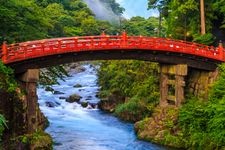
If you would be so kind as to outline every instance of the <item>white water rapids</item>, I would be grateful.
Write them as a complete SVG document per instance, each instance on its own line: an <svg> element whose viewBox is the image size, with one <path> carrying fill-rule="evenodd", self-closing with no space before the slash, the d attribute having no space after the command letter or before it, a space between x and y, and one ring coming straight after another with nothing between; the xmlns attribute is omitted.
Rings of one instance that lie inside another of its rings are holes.
<svg viewBox="0 0 225 150"><path fill-rule="evenodd" d="M56 90L65 93L60 95L55 95L50 92L45 91L42 87L38 89L38 94L40 107L42 111L47 117L51 125L45 130L53 137L54 143L54 149L57 150L160 150L164 148L153 144L137 140L135 134L133 130L133 124L123 122L111 115L103 112L97 109L92 109L82 108L80 104L74 103L69 103L64 100L66 99L58 99L61 97L67 97L75 93L83 97L82 98L81 101L88 99L89 102L94 103L98 102L100 100L95 96L99 88L96 82L97 78L96 72L94 68L89 65L84 65L86 71L79 73L74 73L71 77L67 77L65 82L59 81L61 85L53 85L54 90ZM56 107L47 107L45 102L51 102L56 104ZM79 88L72 87L76 84L80 84L83 86Z"/></svg>

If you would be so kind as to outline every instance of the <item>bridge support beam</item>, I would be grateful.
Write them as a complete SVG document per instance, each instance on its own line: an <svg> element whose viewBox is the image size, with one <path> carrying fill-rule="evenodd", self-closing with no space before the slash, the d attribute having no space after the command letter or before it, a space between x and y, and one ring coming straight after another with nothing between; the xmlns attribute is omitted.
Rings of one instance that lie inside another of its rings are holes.
<svg viewBox="0 0 225 150"><path fill-rule="evenodd" d="M160 106L174 105L178 107L184 102L184 92L185 80L184 80L188 70L188 66L184 64L181 64L177 65L161 65L160 68L160 91Z"/></svg>
<svg viewBox="0 0 225 150"><path fill-rule="evenodd" d="M40 122L39 118L40 120L42 113L41 115L39 110L38 112L39 107L38 106L38 99L36 91L37 83L37 82L39 79L39 69L29 69L24 73L18 76L18 81L22 89L24 89L25 94L25 98L24 98L26 105L26 109L24 110L28 111L24 114L26 114L27 124L27 132L29 133L33 133L38 127L38 122Z"/></svg>

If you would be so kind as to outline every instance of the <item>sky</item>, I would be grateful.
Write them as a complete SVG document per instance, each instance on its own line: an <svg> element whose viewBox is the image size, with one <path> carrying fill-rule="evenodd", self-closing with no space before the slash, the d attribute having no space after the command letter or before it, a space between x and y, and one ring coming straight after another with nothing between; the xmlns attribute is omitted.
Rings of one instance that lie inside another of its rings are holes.
<svg viewBox="0 0 225 150"><path fill-rule="evenodd" d="M116 0L116 2L118 2L121 6L125 8L126 10L123 15L124 17L129 19L130 18L134 16L141 16L147 18L149 18L151 16L158 16L158 12L156 10L154 11L147 10L147 6L148 0Z"/></svg>

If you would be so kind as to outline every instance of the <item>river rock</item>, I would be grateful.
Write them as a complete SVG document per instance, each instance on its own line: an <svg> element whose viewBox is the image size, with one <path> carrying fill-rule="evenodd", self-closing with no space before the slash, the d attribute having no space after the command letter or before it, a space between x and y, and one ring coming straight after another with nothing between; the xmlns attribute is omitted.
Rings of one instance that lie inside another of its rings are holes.
<svg viewBox="0 0 225 150"><path fill-rule="evenodd" d="M75 71L78 73L86 71L86 68L82 66L80 66L76 68L75 67Z"/></svg>
<svg viewBox="0 0 225 150"><path fill-rule="evenodd" d="M77 84L72 87L77 88L79 88L83 86L81 84Z"/></svg>
<svg viewBox="0 0 225 150"><path fill-rule="evenodd" d="M53 107L59 106L57 104L53 102L48 101L44 103L46 104L45 105L48 107L55 108Z"/></svg>
<svg viewBox="0 0 225 150"><path fill-rule="evenodd" d="M54 91L53 94L57 95L64 94L65 94L65 93L58 91Z"/></svg>
<svg viewBox="0 0 225 150"><path fill-rule="evenodd" d="M88 106L88 102L86 101L82 101L81 104L82 107L86 108Z"/></svg>
<svg viewBox="0 0 225 150"><path fill-rule="evenodd" d="M96 92L98 93L94 96L98 98L100 97L100 92Z"/></svg>
<svg viewBox="0 0 225 150"><path fill-rule="evenodd" d="M98 108L98 104L96 103L90 103L89 101L89 106L92 106L90 107L94 109Z"/></svg>
<svg viewBox="0 0 225 150"><path fill-rule="evenodd" d="M92 100L92 96L89 96L85 99L88 100Z"/></svg>
<svg viewBox="0 0 225 150"><path fill-rule="evenodd" d="M66 99L66 97L60 96L59 99Z"/></svg>
<svg viewBox="0 0 225 150"><path fill-rule="evenodd" d="M82 97L76 94L74 94L72 95L67 98L66 97L66 102L72 103L75 102L79 102Z"/></svg>
<svg viewBox="0 0 225 150"><path fill-rule="evenodd" d="M45 91L48 91L53 92L54 90L52 87L48 86L45 88Z"/></svg>

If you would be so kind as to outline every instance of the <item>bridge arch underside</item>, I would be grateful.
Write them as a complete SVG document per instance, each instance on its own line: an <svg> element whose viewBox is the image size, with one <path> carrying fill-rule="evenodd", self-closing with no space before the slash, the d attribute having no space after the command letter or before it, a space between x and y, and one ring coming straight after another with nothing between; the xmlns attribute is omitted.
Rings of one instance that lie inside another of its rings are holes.
<svg viewBox="0 0 225 150"><path fill-rule="evenodd" d="M156 62L163 64L187 64L189 68L190 67L192 68L211 71L211 70L215 70L217 66L220 62L215 60L210 59L192 55L186 54L177 53L161 51L153 51L147 50L149 51L139 49L139 50L135 49L117 50L110 49L108 50L85 51L83 51L66 53L50 55L41 57L33 58L21 61L16 61L13 63L8 64L8 66L13 67L11 68L15 69L15 73L20 73L24 72L28 69L35 69L48 67L63 64L81 61L105 60L126 60L130 59L147 61Z"/></svg>

